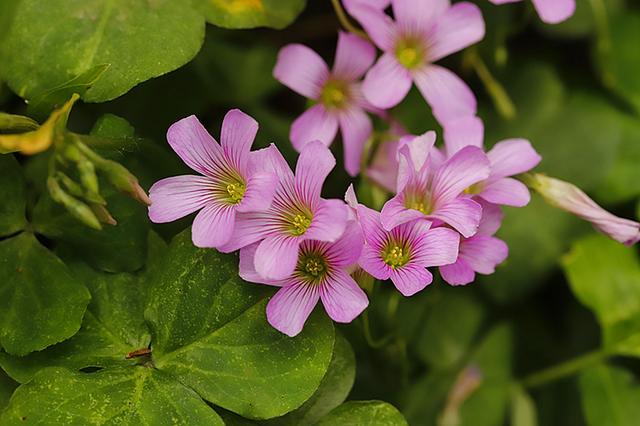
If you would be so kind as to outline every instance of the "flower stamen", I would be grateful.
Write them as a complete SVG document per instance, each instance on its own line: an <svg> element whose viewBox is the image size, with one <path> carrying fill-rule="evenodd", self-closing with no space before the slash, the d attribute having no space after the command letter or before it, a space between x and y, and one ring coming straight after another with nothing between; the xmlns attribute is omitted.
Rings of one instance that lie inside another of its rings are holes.
<svg viewBox="0 0 640 426"><path fill-rule="evenodd" d="M408 248L393 242L386 246L382 253L382 258L385 263L394 269L403 266L410 261L410 252Z"/></svg>

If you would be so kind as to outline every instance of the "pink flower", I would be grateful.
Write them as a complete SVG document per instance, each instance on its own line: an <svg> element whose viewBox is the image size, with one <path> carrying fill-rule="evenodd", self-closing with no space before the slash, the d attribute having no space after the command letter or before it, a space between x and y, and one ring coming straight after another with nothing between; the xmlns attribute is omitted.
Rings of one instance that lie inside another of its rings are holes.
<svg viewBox="0 0 640 426"><path fill-rule="evenodd" d="M312 141L304 147L298 159L295 176L280 153L274 145L266 150L268 155L263 159L265 167L275 172L280 178L271 206L266 211L238 214L236 221L236 232L233 239L218 249L224 252L230 252L260 241L256 248L255 259L255 269L265 280L281 280L290 276L295 269L301 243L306 240L316 240L326 242L334 242L342 235L346 227L348 211L344 201L335 199L325 200L320 197L322 186L327 176L335 165L335 159L325 145L318 141Z"/></svg>
<svg viewBox="0 0 640 426"><path fill-rule="evenodd" d="M348 273L346 269L357 263L363 246L362 232L355 222L350 222L342 237L333 243L305 240L301 244L294 272L283 280L265 280L254 268L258 245L254 244L240 250L240 276L247 281L277 286L282 288L271 298L267 306L267 319L274 328L292 337L300 333L307 319L320 299L328 315L336 322L349 323L359 315L368 305L367 296Z"/></svg>
<svg viewBox="0 0 640 426"><path fill-rule="evenodd" d="M362 5L362 4L370 6L382 10L386 9L391 3L391 0L341 0L346 10L350 13L353 8L357 5Z"/></svg>
<svg viewBox="0 0 640 426"><path fill-rule="evenodd" d="M592 223L595 228L609 237L623 244L630 246L640 241L640 223L630 220L618 217L608 212L601 207L576 186L564 181L540 174L526 175L528 186L540 193L548 203Z"/></svg>
<svg viewBox="0 0 640 426"><path fill-rule="evenodd" d="M522 139L509 139L497 143L486 153L491 165L491 171L488 178L475 184L468 188L467 193L476 195L491 203L520 207L527 205L530 200L530 195L526 185L510 176L527 172L537 165L541 160L540 155L534 150L529 141ZM466 146L473 146L483 149L484 128L482 122L479 118L470 116L457 119L444 124L444 136L446 156L450 158Z"/></svg>
<svg viewBox="0 0 640 426"><path fill-rule="evenodd" d="M382 280L390 279L398 290L405 296L410 296L423 289L432 282L433 277L427 268L449 264L455 262L458 252L460 235L453 230L444 227L430 228L430 222L424 221L414 221L402 224L388 231L382 226L379 213L359 203L356 207L358 219L364 234L366 243L363 249L359 262L360 267L377 279Z"/></svg>
<svg viewBox="0 0 640 426"><path fill-rule="evenodd" d="M167 139L172 148L188 166L203 176L188 175L166 178L155 183L150 190L149 218L156 223L170 222L200 210L196 216L192 228L192 238L194 245L201 247L219 247L231 240L237 212L265 211L269 208L274 195L277 177L273 172L263 170L260 166L264 159L265 151L249 152L258 129L258 124L253 118L236 109L228 112L224 119L221 132L221 147L193 115L173 124L168 130Z"/></svg>
<svg viewBox="0 0 640 426"><path fill-rule="evenodd" d="M480 200L479 202L482 206L482 217L476 234L472 237L461 240L458 257L455 263L449 265L441 266L439 270L442 277L446 282L452 285L464 285L474 281L476 273L488 275L495 272L495 267L506 259L508 255L508 247L505 242L493 236L500 226L503 215L500 207Z"/></svg>
<svg viewBox="0 0 640 426"><path fill-rule="evenodd" d="M485 27L480 9L472 3L462 2L450 5L449 0L391 0L395 21L379 9L363 4L355 4L350 9L353 16L359 21L373 41L384 53L366 75L363 85L363 94L374 106L385 109L397 105L406 95L414 82L431 107L434 115L441 123L455 117L476 114L476 98L464 82L452 72L432 63L479 41L484 37Z"/></svg>
<svg viewBox="0 0 640 426"><path fill-rule="evenodd" d="M566 20L574 14L576 5L574 0L532 0L534 6L542 21L549 24L556 24ZM500 5L501 4L517 2L522 0L490 0L492 3Z"/></svg>
<svg viewBox="0 0 640 426"><path fill-rule="evenodd" d="M308 47L298 44L290 44L281 49L273 73L275 78L294 91L313 100L318 102L294 121L290 131L290 138L295 148L299 151L310 141L319 140L328 146L333 142L339 126L342 134L344 150L345 168L351 176L358 175L363 148L372 131L372 123L365 110L375 109L367 103L362 95L359 80L375 60L375 49L370 43L353 34L340 32L334 65L331 71L321 57Z"/></svg>
<svg viewBox="0 0 640 426"><path fill-rule="evenodd" d="M399 170L397 188L397 194L384 205L381 212L381 220L385 229L390 230L401 224L418 219L426 219L431 222L444 222L456 229L465 237L471 237L476 231L481 217L482 207L463 192L471 186L486 179L490 172L490 162L480 148L472 146L465 147L445 161L438 157L439 151L434 149L435 133L431 131L421 136L403 138L399 151Z"/></svg>

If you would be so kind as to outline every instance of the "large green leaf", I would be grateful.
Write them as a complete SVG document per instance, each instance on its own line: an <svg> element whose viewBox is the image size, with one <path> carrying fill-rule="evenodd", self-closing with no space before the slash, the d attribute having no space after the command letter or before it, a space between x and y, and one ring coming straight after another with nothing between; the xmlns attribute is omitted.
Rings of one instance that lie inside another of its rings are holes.
<svg viewBox="0 0 640 426"><path fill-rule="evenodd" d="M25 191L26 193L25 182L22 172L22 169L12 154L0 155L0 201L0 236L9 235L23 229L26 224L25 214L26 200Z"/></svg>
<svg viewBox="0 0 640 426"><path fill-rule="evenodd" d="M599 235L591 235L576 242L568 255L563 258L562 263L572 290L578 299L594 312L603 330L604 347L621 354L640 356L640 263L636 251Z"/></svg>
<svg viewBox="0 0 640 426"><path fill-rule="evenodd" d="M0 413L2 412L8 403L10 398L18 384L8 376L6 374L4 371L0 370Z"/></svg>
<svg viewBox="0 0 640 426"><path fill-rule="evenodd" d="M511 416L510 418L512 426L537 426L538 423L537 418L537 411L533 400L531 397L521 386L513 385L511 392Z"/></svg>
<svg viewBox="0 0 640 426"><path fill-rule="evenodd" d="M0 242L0 319L0 343L9 354L22 355L39 350L68 338L77 332L90 297L88 291L77 278L72 275L66 265L50 251L41 245L31 233L23 232L17 236Z"/></svg>
<svg viewBox="0 0 640 426"><path fill-rule="evenodd" d="M16 391L10 405L0 418L0 422L4 425L24 424L69 425L103 424L142 425L223 425L222 420L196 393L185 387L163 372L142 366L105 369L94 373L79 373L55 367L42 370L27 384L21 386Z"/></svg>
<svg viewBox="0 0 640 426"><path fill-rule="evenodd" d="M72 265L72 271L89 289L92 297L79 332L69 339L44 351L31 354L25 357L13 357L0 353L0 365L15 379L22 383L29 381L40 369L49 366L59 366L74 370L90 367L103 367L135 364L136 360L128 360L124 357L129 353L139 349L148 347L150 340L149 331L144 321L143 314L146 293L145 281L134 275L128 273L112 274L96 271L83 264Z"/></svg>
<svg viewBox="0 0 640 426"><path fill-rule="evenodd" d="M623 13L615 14L609 21L609 33L610 39L605 50L600 51L598 57L598 64L603 75L604 82L622 96L629 100L635 107L637 112L640 113L640 80L636 71L640 68L640 58L637 53L637 41L640 37L640 12L632 10L627 10Z"/></svg>
<svg viewBox="0 0 640 426"><path fill-rule="evenodd" d="M318 388L330 362L334 343L334 330L326 315L318 310L308 320L303 332L295 338L290 338L278 332L267 323L265 315L267 290L260 286L243 282L237 272L238 256L218 254L214 251L194 248L188 229L173 239L164 266L153 279L154 283L145 315L152 329L152 343L153 359L156 367L171 374L195 390L206 400L248 418L269 418L282 415L302 405Z"/></svg>
<svg viewBox="0 0 640 426"><path fill-rule="evenodd" d="M332 410L330 413L317 423L318 426L331 426L335 425L348 426L370 425L383 426L404 426L408 424L402 415L395 407L388 403L381 401L349 401Z"/></svg>
<svg viewBox="0 0 640 426"><path fill-rule="evenodd" d="M195 4L205 15L207 21L215 25L226 28L245 28L264 27L283 28L290 24L299 14L304 8L307 0L196 0Z"/></svg>
<svg viewBox="0 0 640 426"><path fill-rule="evenodd" d="M640 389L636 380L630 372L621 368L604 365L600 365L585 370L580 376L580 387L582 398L582 404L588 426L629 426L636 425L640 416Z"/></svg>
<svg viewBox="0 0 640 426"><path fill-rule="evenodd" d="M109 68L82 97L87 101L99 102L117 98L139 83L166 73L183 65L195 56L201 46L204 35L204 18L191 5L190 0L89 0L53 0L43 3L36 0L23 0L18 4L12 24L0 51L3 61L3 76L11 88L21 97L29 99L65 83L99 65L110 64Z"/></svg>
<svg viewBox="0 0 640 426"><path fill-rule="evenodd" d="M355 379L355 356L350 344L340 333L336 333L336 337L332 359L328 369L318 389L301 407L281 417L266 421L261 423L271 426L279 426L309 424L314 424L332 410L345 401L352 387Z"/></svg>

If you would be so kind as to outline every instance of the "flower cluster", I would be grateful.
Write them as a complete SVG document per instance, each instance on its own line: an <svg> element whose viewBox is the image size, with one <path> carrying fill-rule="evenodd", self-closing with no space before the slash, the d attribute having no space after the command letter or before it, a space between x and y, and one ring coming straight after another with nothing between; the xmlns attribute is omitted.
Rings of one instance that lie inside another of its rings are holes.
<svg viewBox="0 0 640 426"><path fill-rule="evenodd" d="M172 125L166 135L172 148L189 167L199 174L166 178L151 187L149 215L153 222L169 222L198 211L192 226L192 240L196 246L213 248L225 253L240 250L239 275L247 281L280 288L267 305L267 320L277 329L290 336L296 336L319 301L334 322L352 322L368 305L368 297L352 277L367 275L379 280L390 280L400 293L410 297L434 281L430 268L438 267L443 280L452 285L471 284L477 274L491 274L508 255L507 244L494 236L503 220L501 206L523 207L531 198L527 187L513 176L529 172L542 159L526 139L508 139L484 150L484 125L476 115L476 99L462 79L434 62L480 40L484 34L484 22L478 7L468 2L391 0L394 20L385 13L389 0L370 1L352 0L345 3L350 14L360 22L375 45L384 53L376 60L375 46L357 35L341 32L332 69L310 48L295 43L281 49L273 74L280 82L316 103L293 123L289 136L299 155L294 173L275 145L251 152L259 123L241 111L232 109L224 118L219 144L192 115ZM345 168L353 177L360 172L363 149L373 130L370 112L387 121L390 137L380 144L366 174L392 195L379 212L359 203L352 185L347 189L345 200L321 198L323 183L337 162L328 148L340 128L345 152ZM630 245L640 239L640 225L605 213L583 193L564 184L531 175L523 179L562 208L595 223L599 229ZM437 148L434 130L417 136L408 134L385 110L401 102L414 82L443 128L444 145ZM533 0L543 16L556 7L545 1Z"/></svg>

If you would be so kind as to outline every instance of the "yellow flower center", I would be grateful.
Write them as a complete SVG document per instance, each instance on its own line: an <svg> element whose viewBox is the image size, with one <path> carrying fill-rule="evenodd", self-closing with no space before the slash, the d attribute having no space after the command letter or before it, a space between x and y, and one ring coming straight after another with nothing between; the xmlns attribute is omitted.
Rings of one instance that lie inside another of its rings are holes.
<svg viewBox="0 0 640 426"><path fill-rule="evenodd" d="M413 69L422 64L426 56L424 48L419 40L407 38L401 40L396 44L395 53L397 59L399 63L408 69Z"/></svg>
<svg viewBox="0 0 640 426"><path fill-rule="evenodd" d="M291 233L296 236L304 234L309 227L311 223L311 217L301 213L298 213L292 217L290 222L291 228Z"/></svg>
<svg viewBox="0 0 640 426"><path fill-rule="evenodd" d="M429 197L420 191L408 191L406 195L405 194L404 204L406 208L416 210L426 215L430 214L432 209L431 203Z"/></svg>
<svg viewBox="0 0 640 426"><path fill-rule="evenodd" d="M397 268L402 266L406 264L410 259L410 252L408 248L402 245L396 244L398 243L391 242L384 248L382 254L382 258L385 263L393 268Z"/></svg>
<svg viewBox="0 0 640 426"><path fill-rule="evenodd" d="M347 86L343 83L339 81L329 81L322 89L320 98L322 102L325 107L330 109L335 108L340 108L344 106L347 101L348 97L348 93Z"/></svg>
<svg viewBox="0 0 640 426"><path fill-rule="evenodd" d="M475 195L481 193L484 188L484 184L483 182L479 182L470 186L464 190L465 195L466 194Z"/></svg>
<svg viewBox="0 0 640 426"><path fill-rule="evenodd" d="M226 190L228 195L228 200L233 204L238 204L243 198L246 189L244 184L239 182L230 183L226 186Z"/></svg>
<svg viewBox="0 0 640 426"><path fill-rule="evenodd" d="M321 254L313 252L311 253L306 253L302 252L299 258L296 269L297 273L308 282L313 283L319 283L324 277L328 271L328 267L325 260Z"/></svg>

